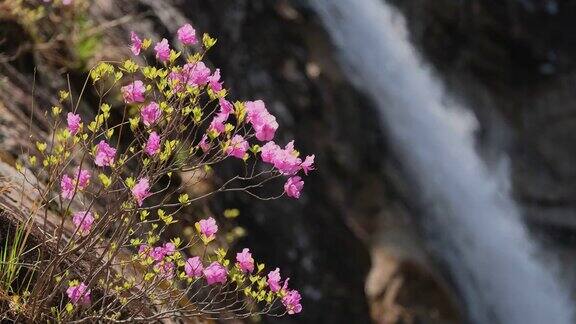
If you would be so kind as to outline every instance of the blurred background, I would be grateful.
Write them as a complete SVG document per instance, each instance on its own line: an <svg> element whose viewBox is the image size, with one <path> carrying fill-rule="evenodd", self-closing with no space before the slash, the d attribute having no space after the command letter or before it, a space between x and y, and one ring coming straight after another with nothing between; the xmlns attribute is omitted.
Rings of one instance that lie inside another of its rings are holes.
<svg viewBox="0 0 576 324"><path fill-rule="evenodd" d="M267 264L277 264L302 292L304 312L292 317L260 319L267 323L575 323L574 289L576 242L576 2L565 0L201 0L74 0L72 6L34 21L34 14L10 14L8 9L22 0L1 0L0 5L0 160L10 164L19 156L34 93L38 106L47 108L57 101L57 90L69 84L79 94L87 71L98 60L112 60L127 54L130 30L157 39L174 37L177 29L187 22L219 39L207 60L221 69L225 85L238 100L263 99L279 121L281 143L294 138L303 152L315 152L318 171L308 178L301 200L255 201L244 195L226 195L209 202L215 210L232 205L242 211L238 221L248 234L240 241ZM83 115L94 115L94 98L87 94L80 107Z"/></svg>

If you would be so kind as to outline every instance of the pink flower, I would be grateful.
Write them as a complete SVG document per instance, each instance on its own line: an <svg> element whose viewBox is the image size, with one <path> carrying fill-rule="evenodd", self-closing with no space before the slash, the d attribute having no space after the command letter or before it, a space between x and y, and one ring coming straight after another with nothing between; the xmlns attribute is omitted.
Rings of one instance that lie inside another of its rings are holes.
<svg viewBox="0 0 576 324"><path fill-rule="evenodd" d="M185 265L185 272L188 277L201 277L203 273L204 268L203 267L202 262L198 256L192 258L188 258Z"/></svg>
<svg viewBox="0 0 576 324"><path fill-rule="evenodd" d="M208 139L207 135L205 134L204 134L201 139L199 143L200 148L205 152L207 152L210 148L211 145L210 144L207 139Z"/></svg>
<svg viewBox="0 0 576 324"><path fill-rule="evenodd" d="M121 90L125 103L129 104L138 102L140 103L145 101L144 93L146 90L144 85L142 81L137 80L132 83L122 87L121 86Z"/></svg>
<svg viewBox="0 0 576 324"><path fill-rule="evenodd" d="M272 292L277 292L281 289L280 282L281 279L280 274L280 270L281 269L277 268L273 271L269 272L267 276L268 278L267 282Z"/></svg>
<svg viewBox="0 0 576 324"><path fill-rule="evenodd" d="M273 139L276 131L278 127L278 123L276 121L275 117L269 114L262 117L259 124L254 124L255 134L256 138L261 141L268 141Z"/></svg>
<svg viewBox="0 0 576 324"><path fill-rule="evenodd" d="M131 191L134 197L137 202L138 206L142 206L144 200L152 194L149 191L149 182L147 178L141 178L137 183L132 189Z"/></svg>
<svg viewBox="0 0 576 324"><path fill-rule="evenodd" d="M70 176L66 175L63 176L60 183L61 189L61 196L66 199L72 199L75 193L76 187L79 190L84 190L89 184L90 178L91 176L88 170L77 170L76 174L73 179Z"/></svg>
<svg viewBox="0 0 576 324"><path fill-rule="evenodd" d="M168 61L170 57L170 47L167 39L163 38L162 40L155 45L154 49L156 53L156 57L159 61L164 62Z"/></svg>
<svg viewBox="0 0 576 324"><path fill-rule="evenodd" d="M301 167L305 174L308 175L308 172L314 170L315 170L314 165L315 154L310 156L307 156L304 161L303 163L302 161Z"/></svg>
<svg viewBox="0 0 576 324"><path fill-rule="evenodd" d="M176 250L176 248L174 244L170 242L169 242L162 245L164 246L159 247L151 248L146 245L141 245L139 251L139 253L145 253L143 254L149 253L149 256L153 258L156 261L162 261L167 254L169 256L174 254Z"/></svg>
<svg viewBox="0 0 576 324"><path fill-rule="evenodd" d="M81 122L82 124L81 118L79 114L75 114L71 112L70 111L67 115L67 119L68 129L72 135L76 135L81 127Z"/></svg>
<svg viewBox="0 0 576 324"><path fill-rule="evenodd" d="M155 247L149 251L149 256L153 258L156 261L162 261L166 254L164 247Z"/></svg>
<svg viewBox="0 0 576 324"><path fill-rule="evenodd" d="M132 31L130 34L131 41L132 43L130 48L133 54L137 56L140 54L142 47L142 41L135 32Z"/></svg>
<svg viewBox="0 0 576 324"><path fill-rule="evenodd" d="M145 151L148 155L152 156L156 154L160 151L160 142L161 140L159 135L154 131L150 133L148 140L145 147Z"/></svg>
<svg viewBox="0 0 576 324"><path fill-rule="evenodd" d="M153 125L159 118L161 115L161 111L158 104L156 102L152 101L141 109L140 114L144 125L149 126Z"/></svg>
<svg viewBox="0 0 576 324"><path fill-rule="evenodd" d="M206 67L206 66L202 61L194 63L188 63L184 66L182 71L184 78L184 82L190 85L202 86L207 84L209 80L210 74L210 69Z"/></svg>
<svg viewBox="0 0 576 324"><path fill-rule="evenodd" d="M187 83L188 77L183 74L185 73L176 71L172 71L168 76L169 84L173 87L174 91L179 92L185 89L185 84Z"/></svg>
<svg viewBox="0 0 576 324"><path fill-rule="evenodd" d="M288 197L294 198L298 199L300 197L300 193L303 188L304 184L304 183L299 176L295 176L288 179L284 186L284 189Z"/></svg>
<svg viewBox="0 0 576 324"><path fill-rule="evenodd" d="M220 73L220 69L216 69L214 73L208 78L208 82L210 87L212 90L212 91L217 92L221 91L223 89L222 84L220 81L221 76Z"/></svg>
<svg viewBox="0 0 576 324"><path fill-rule="evenodd" d="M296 290L291 290L286 293L286 295L282 298L282 302L285 307L289 315L300 313L302 309L302 307L300 303L301 299L301 297L298 291Z"/></svg>
<svg viewBox="0 0 576 324"><path fill-rule="evenodd" d="M78 169L76 172L74 182L77 178L78 180L78 190L82 190L86 189L90 182L91 175L89 171L87 170L82 170Z"/></svg>
<svg viewBox="0 0 576 324"><path fill-rule="evenodd" d="M198 224L199 228L199 232L206 237L207 240L211 240L215 238L215 234L217 233L218 229L218 227L215 220L211 217L209 218L200 220Z"/></svg>
<svg viewBox="0 0 576 324"><path fill-rule="evenodd" d="M298 153L294 149L293 145L293 141L289 142L283 150L277 145L273 142L269 142L264 145L261 149L261 154L263 162L272 163L283 175L293 175L297 173L301 168L302 162L300 158L298 158Z"/></svg>
<svg viewBox="0 0 576 324"><path fill-rule="evenodd" d="M152 101L141 109L140 114L144 125L149 126L153 125L159 118L161 115L161 111L158 104L157 103Z"/></svg>
<svg viewBox="0 0 576 324"><path fill-rule="evenodd" d="M261 141L269 141L273 139L276 131L279 125L278 124L275 117L269 113L265 106L264 102L261 100L250 102L246 102L247 115L247 121L251 123L255 131L256 138Z"/></svg>
<svg viewBox="0 0 576 324"><path fill-rule="evenodd" d="M223 113L218 113L214 118L209 126L209 131L213 131L219 134L225 131L225 123L230 115Z"/></svg>
<svg viewBox="0 0 576 324"><path fill-rule="evenodd" d="M189 24L184 25L178 29L177 34L179 40L185 45L192 45L196 43L197 43L196 32L194 28Z"/></svg>
<svg viewBox="0 0 576 324"><path fill-rule="evenodd" d="M220 98L219 100L220 112L228 115L234 112L234 110L233 106L230 102L223 98Z"/></svg>
<svg viewBox="0 0 576 324"><path fill-rule="evenodd" d="M235 157L241 159L243 159L249 147L249 145L247 141L240 135L235 135L231 140L230 145L227 147L226 152L227 154Z"/></svg>
<svg viewBox="0 0 576 324"><path fill-rule="evenodd" d="M112 148L106 141L102 140L96 145L95 164L102 167L105 166L110 166L114 163L116 151L116 149Z"/></svg>
<svg viewBox="0 0 576 324"><path fill-rule="evenodd" d="M62 4L65 6L67 6L71 4L72 4L73 0L62 0Z"/></svg>
<svg viewBox="0 0 576 324"><path fill-rule="evenodd" d="M245 273L251 273L254 269L254 260L248 248L244 248L241 253L237 253L236 259L237 263L236 264L238 268L240 268L241 271Z"/></svg>
<svg viewBox="0 0 576 324"><path fill-rule="evenodd" d="M91 291L83 282L79 284L74 286L70 286L66 291L67 295L71 301L74 305L80 304L83 305L87 305L91 303L91 300L90 295Z"/></svg>
<svg viewBox="0 0 576 324"><path fill-rule="evenodd" d="M64 175L61 180L60 184L61 188L61 196L65 199L72 199L74 195L75 191L75 185L73 179L68 176L69 175Z"/></svg>
<svg viewBox="0 0 576 324"><path fill-rule="evenodd" d="M78 230L78 231L81 235L85 235L89 233L91 229L94 219L93 214L90 212L77 212L73 214L73 223L77 226Z"/></svg>
<svg viewBox="0 0 576 324"><path fill-rule="evenodd" d="M225 284L227 280L227 275L228 273L226 268L224 267L219 263L215 261L203 270L204 275L206 278L208 284L211 285L217 283Z"/></svg>
<svg viewBox="0 0 576 324"><path fill-rule="evenodd" d="M167 280L171 280L173 278L174 274L175 266L173 262L167 261L165 260L158 263L154 266L154 269L159 272L159 277Z"/></svg>
<svg viewBox="0 0 576 324"><path fill-rule="evenodd" d="M271 141L272 142L268 142L261 147L261 155L263 162L269 163L273 164L276 157L279 153L280 149L280 147L273 142Z"/></svg>
<svg viewBox="0 0 576 324"><path fill-rule="evenodd" d="M170 242L163 244L164 251L166 255L170 255L169 256L174 254L176 250L176 246L172 243Z"/></svg>

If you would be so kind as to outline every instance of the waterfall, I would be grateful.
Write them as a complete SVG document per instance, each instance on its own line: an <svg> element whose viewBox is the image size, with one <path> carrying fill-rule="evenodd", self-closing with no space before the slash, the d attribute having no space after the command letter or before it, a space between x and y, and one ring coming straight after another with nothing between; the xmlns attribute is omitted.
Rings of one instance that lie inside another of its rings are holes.
<svg viewBox="0 0 576 324"><path fill-rule="evenodd" d="M474 137L477 121L473 115L446 95L441 83L423 62L409 40L405 22L402 15L381 0L310 0L339 50L348 75L359 89L371 98L376 104L395 151L420 192L423 205L427 211L425 225L434 235L443 257L466 304L470 322L512 324L572 323L572 311L568 296L549 268L535 257L537 248L524 227L519 212L512 199L500 186L499 175L489 170L475 149Z"/></svg>

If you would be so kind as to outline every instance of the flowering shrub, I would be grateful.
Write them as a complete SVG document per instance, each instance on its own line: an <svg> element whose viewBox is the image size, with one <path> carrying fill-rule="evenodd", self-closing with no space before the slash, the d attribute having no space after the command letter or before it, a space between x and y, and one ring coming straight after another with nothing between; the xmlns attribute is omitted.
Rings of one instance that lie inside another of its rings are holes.
<svg viewBox="0 0 576 324"><path fill-rule="evenodd" d="M201 61L216 41L205 33L200 44L193 26L185 25L176 33L183 51L176 51L165 38L155 44L132 32L130 50L139 60L129 59L121 63L101 62L91 70L89 78L100 103L95 118L83 120L77 112L78 105L67 91L60 92L60 106L55 106L47 113L53 116L53 135L48 143L35 138L36 152L28 152L28 159L19 163L17 168L39 193L38 211L29 217L41 217L44 242L40 249L49 249L34 267L35 277L21 308L32 320L151 321L174 316L216 318L244 317L262 314L279 315L300 313L300 294L289 286L289 278L283 279L278 268L267 273L264 264L257 262L248 248L244 248L233 257L222 247L218 236L222 231L214 218L210 217L195 222L195 231L185 239L169 236L170 228L177 223L188 206L219 193L240 191L258 199L299 198L304 186L303 176L314 170L314 155L302 158L291 141L283 147L273 142L279 125L263 101L232 101L220 78L220 69L212 70ZM243 173L222 181L220 186L207 192L196 193L193 188L212 173L213 167L226 161L243 167ZM62 223L51 229L47 221L49 213L61 216ZM154 57L154 63L139 65L135 61L146 61L146 57ZM176 179L179 173L193 174L189 178ZM124 108L112 108L120 99ZM34 182L33 178L43 180L44 186Z"/></svg>

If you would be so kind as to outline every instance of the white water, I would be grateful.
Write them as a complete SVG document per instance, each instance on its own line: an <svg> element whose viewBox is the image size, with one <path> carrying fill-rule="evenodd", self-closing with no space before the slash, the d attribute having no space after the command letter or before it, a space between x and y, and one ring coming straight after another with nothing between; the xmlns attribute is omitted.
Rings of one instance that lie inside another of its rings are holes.
<svg viewBox="0 0 576 324"><path fill-rule="evenodd" d="M310 0L337 46L347 67L347 71L357 86L375 101L381 113L382 120L407 171L421 190L425 205L430 211L427 226L437 235L442 247L441 251L468 306L470 320L476 323L528 324L555 324L572 323L572 311L568 297L551 271L534 256L536 247L526 231L514 202L501 188L497 176L488 169L474 148L474 132L478 122L469 112L447 98L441 84L423 63L409 42L404 18L381 0Z"/></svg>

